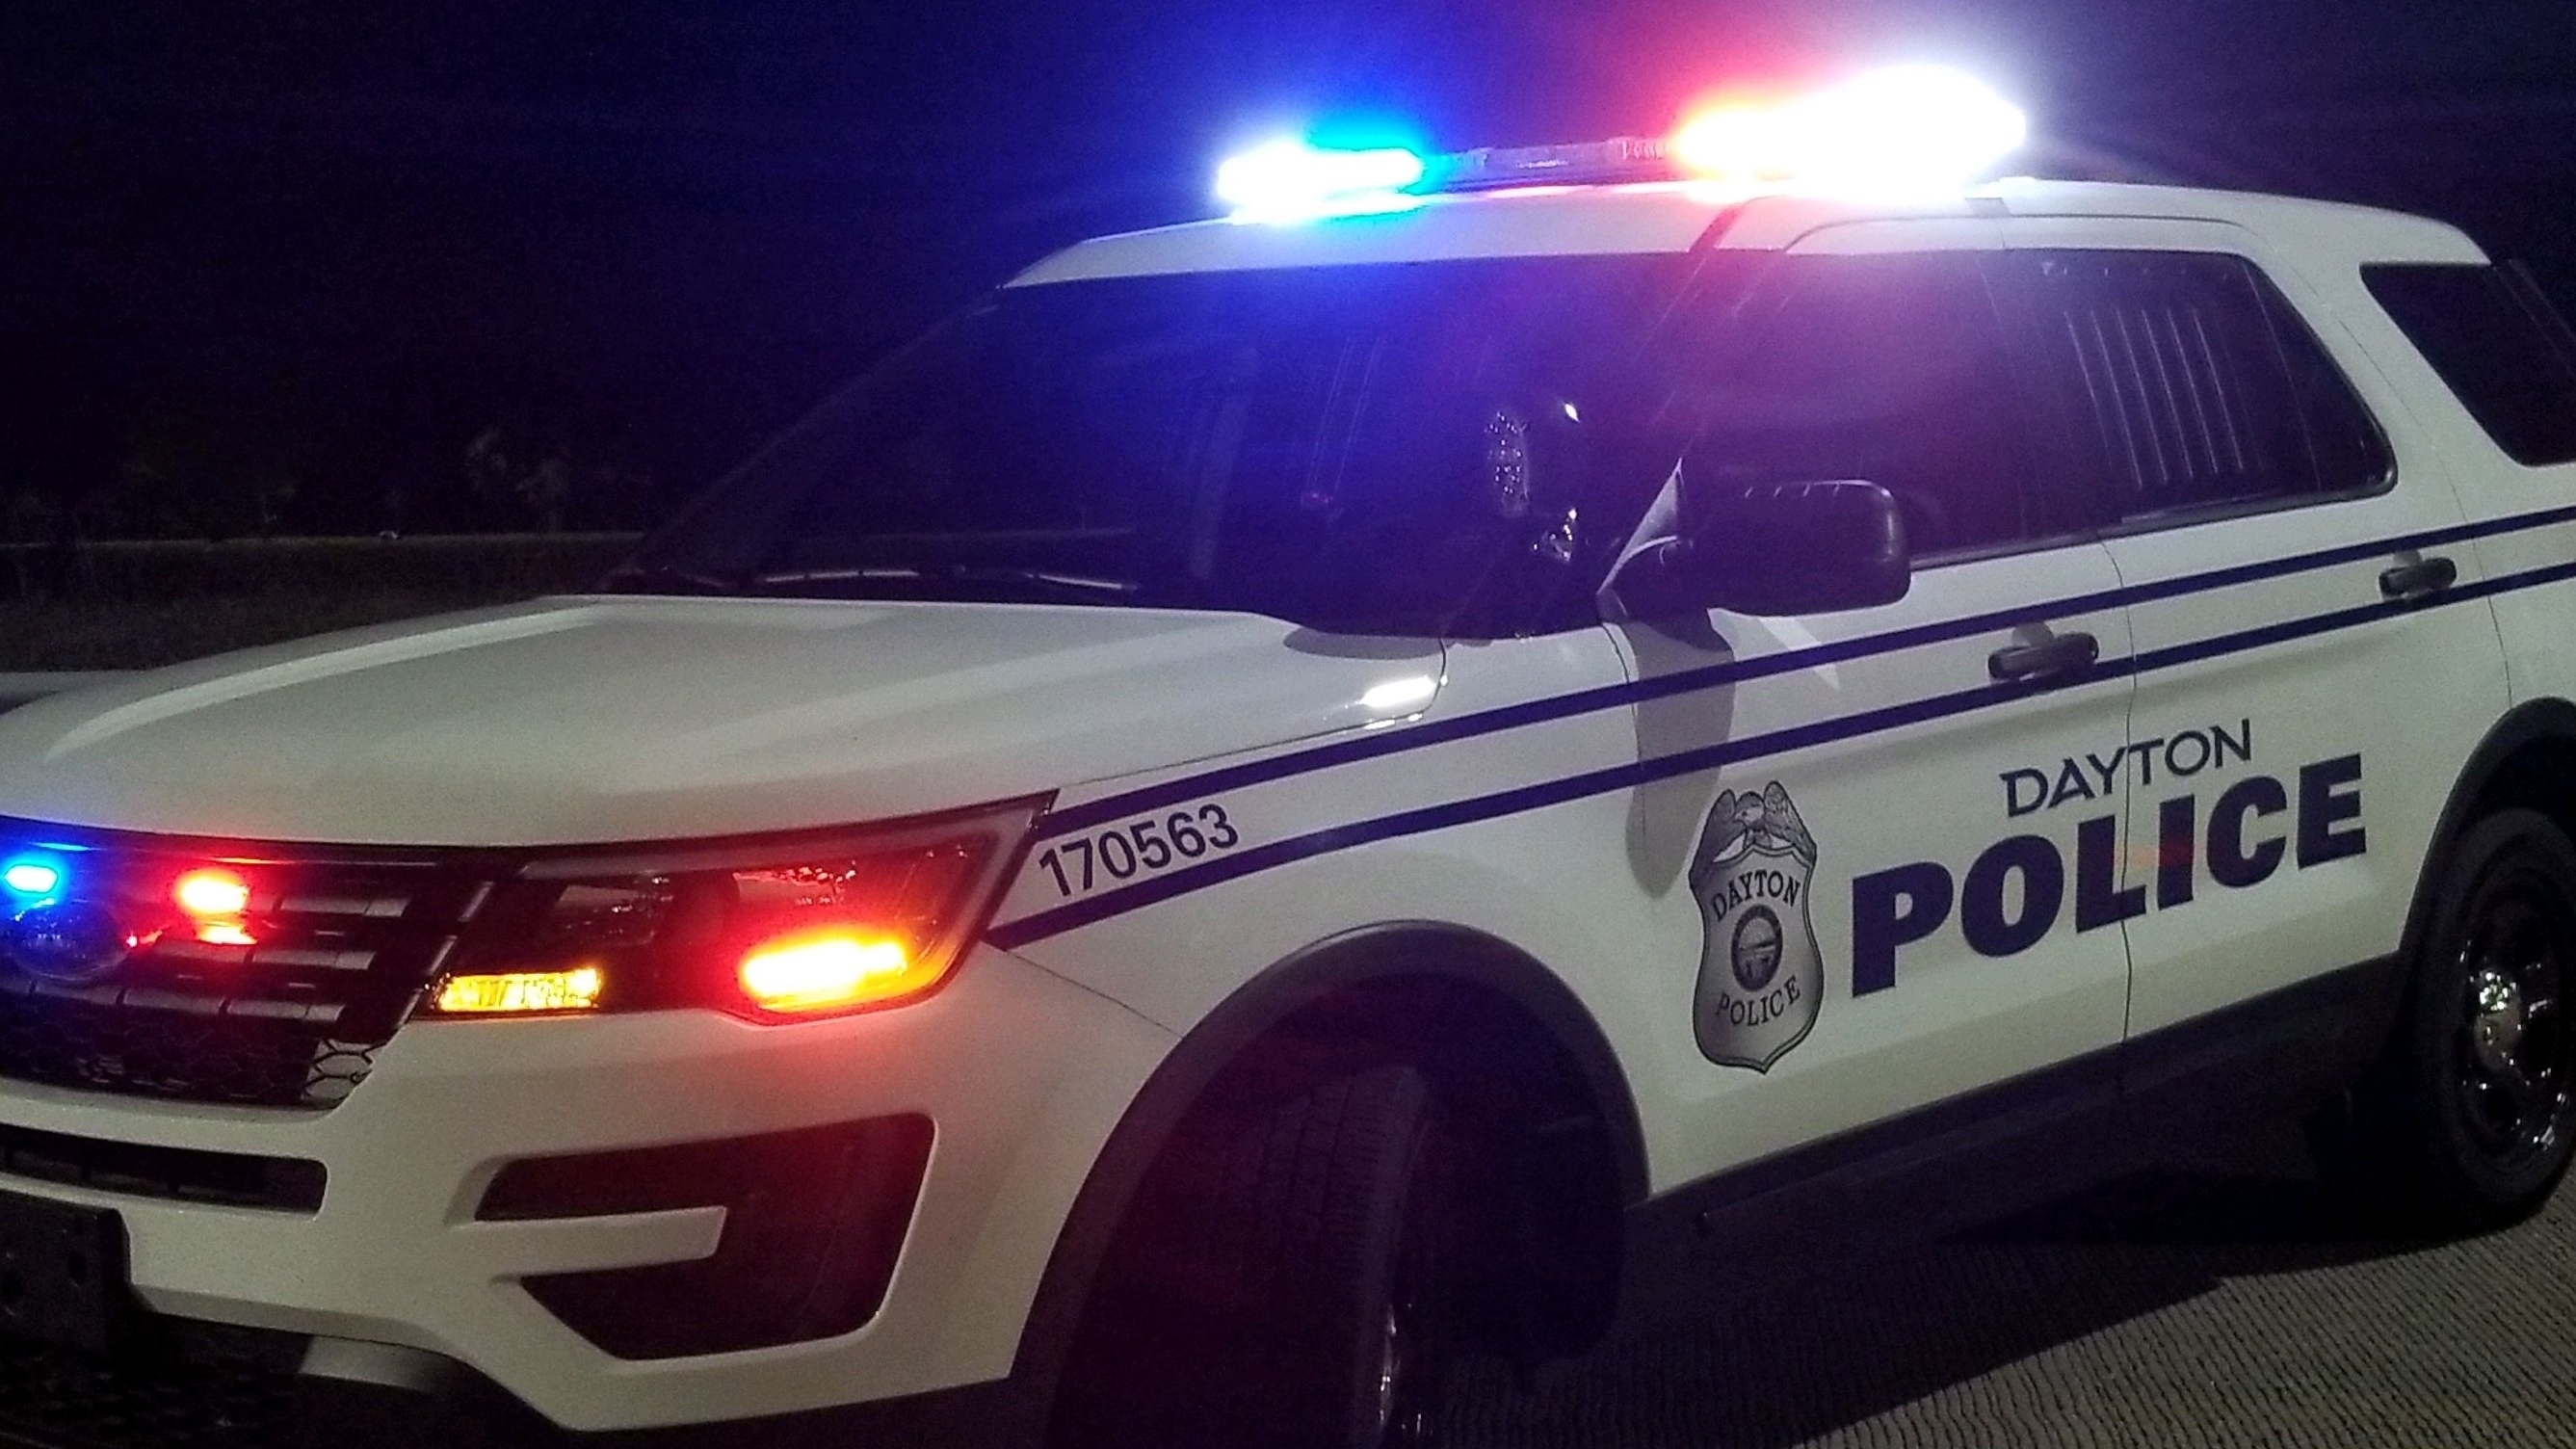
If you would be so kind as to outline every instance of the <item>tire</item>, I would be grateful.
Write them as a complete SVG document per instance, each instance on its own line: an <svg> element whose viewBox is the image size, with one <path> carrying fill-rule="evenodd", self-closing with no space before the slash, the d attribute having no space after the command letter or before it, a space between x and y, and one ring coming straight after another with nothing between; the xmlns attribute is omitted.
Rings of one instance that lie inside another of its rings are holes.
<svg viewBox="0 0 2576 1449"><path fill-rule="evenodd" d="M1272 1446L1300 1449L1415 1449L1435 1443L1454 1328L1451 1281L1455 1180L1451 1142L1429 1084L1409 1066L1348 1069L1287 1089L1238 1088L1194 1113L1178 1130L1115 1242L1070 1365L1055 1443L1079 1446Z"/></svg>
<svg viewBox="0 0 2576 1449"><path fill-rule="evenodd" d="M2448 854L2415 964L2410 1004L2387 1064L2361 1097L2363 1140L2397 1177L2401 1206L2425 1229L2472 1232L2520 1220L2544 1203L2567 1170L2576 1142L2576 847L2553 821L2535 810L2507 809L2476 821Z"/></svg>

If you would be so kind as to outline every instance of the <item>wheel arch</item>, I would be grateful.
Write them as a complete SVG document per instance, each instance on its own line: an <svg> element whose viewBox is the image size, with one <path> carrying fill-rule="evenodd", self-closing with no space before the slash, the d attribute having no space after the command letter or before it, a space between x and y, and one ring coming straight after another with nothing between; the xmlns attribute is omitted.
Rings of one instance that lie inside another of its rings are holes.
<svg viewBox="0 0 2576 1449"><path fill-rule="evenodd" d="M2430 838L2410 904L2402 946L2403 960L2414 961L2428 927L2443 864L2461 836L2477 819L2508 802L2541 809L2576 839L2576 703L2553 696L2523 702L2507 712L2478 744L2459 773Z"/></svg>
<svg viewBox="0 0 2576 1449"><path fill-rule="evenodd" d="M1649 1182L1641 1122L1626 1077L1604 1033L1573 992L1530 954L1490 934L1446 923L1407 920L1361 928L1313 944L1261 971L1191 1028L1139 1090L1097 1158L1060 1233L1024 1330L1013 1376L1042 1401L1051 1400L1110 1243L1162 1149L1186 1114L1233 1068L1249 1060L1267 1039L1337 1002L1388 990L1425 989L1469 994L1514 1014L1560 1052L1604 1126L1621 1210L1645 1200Z"/></svg>

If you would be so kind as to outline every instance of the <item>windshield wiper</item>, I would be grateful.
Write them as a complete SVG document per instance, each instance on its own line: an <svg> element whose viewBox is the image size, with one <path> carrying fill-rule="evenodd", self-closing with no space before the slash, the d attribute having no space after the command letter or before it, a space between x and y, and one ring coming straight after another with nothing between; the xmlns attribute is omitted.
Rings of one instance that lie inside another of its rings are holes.
<svg viewBox="0 0 2576 1449"><path fill-rule="evenodd" d="M1133 596L1140 588L1135 582L1044 569L1001 565L938 564L934 565L876 565L787 570L764 573L749 581L744 587L866 584L875 581L1008 586L1052 596L1091 599Z"/></svg>
<svg viewBox="0 0 2576 1449"><path fill-rule="evenodd" d="M737 593L743 584L736 578L666 565L626 565L612 571L603 582L602 588L608 592L686 595L716 595Z"/></svg>

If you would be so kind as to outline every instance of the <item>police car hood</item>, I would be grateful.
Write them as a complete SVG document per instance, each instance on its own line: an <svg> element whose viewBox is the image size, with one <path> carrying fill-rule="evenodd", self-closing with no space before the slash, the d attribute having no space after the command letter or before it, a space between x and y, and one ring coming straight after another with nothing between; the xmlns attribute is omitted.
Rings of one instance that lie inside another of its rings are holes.
<svg viewBox="0 0 2576 1449"><path fill-rule="evenodd" d="M1031 605L578 598L360 631L200 661L50 698L0 717L0 815L71 824L269 841L510 846L706 836L869 821L1028 794L1361 726L1381 714L1361 702L1371 687L1441 674L1436 645L1320 637L1279 621L1245 615Z"/></svg>

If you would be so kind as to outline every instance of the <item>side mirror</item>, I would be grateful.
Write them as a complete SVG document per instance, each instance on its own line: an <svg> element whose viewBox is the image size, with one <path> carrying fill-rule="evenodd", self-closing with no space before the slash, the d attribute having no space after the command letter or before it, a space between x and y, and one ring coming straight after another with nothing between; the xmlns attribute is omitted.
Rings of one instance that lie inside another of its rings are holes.
<svg viewBox="0 0 2576 1449"><path fill-rule="evenodd" d="M1893 496L1874 482L1846 480L1752 486L1684 500L1684 534L1632 558L1613 584L1622 604L1634 617L1647 618L1718 609L1758 616L1788 616L1865 608L1899 601L1910 589L1911 561L1903 521Z"/></svg>

